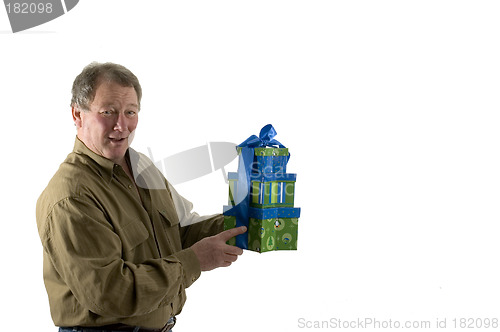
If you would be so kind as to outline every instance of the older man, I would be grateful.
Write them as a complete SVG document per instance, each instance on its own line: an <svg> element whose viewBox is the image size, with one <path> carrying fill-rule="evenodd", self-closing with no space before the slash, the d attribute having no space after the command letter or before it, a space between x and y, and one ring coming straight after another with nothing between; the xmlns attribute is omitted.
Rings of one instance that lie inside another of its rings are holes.
<svg viewBox="0 0 500 332"><path fill-rule="evenodd" d="M198 279L202 271L230 265L243 252L239 248L224 244L227 240L245 231L245 227L224 231L220 215L204 218L192 212L192 205L173 189L149 160L129 147L137 125L142 91L137 77L122 65L91 63L75 79L72 91L72 113L77 132L74 148L53 177L37 202L37 224L44 251L44 279L54 323L63 331L170 331L186 300L185 289Z"/></svg>

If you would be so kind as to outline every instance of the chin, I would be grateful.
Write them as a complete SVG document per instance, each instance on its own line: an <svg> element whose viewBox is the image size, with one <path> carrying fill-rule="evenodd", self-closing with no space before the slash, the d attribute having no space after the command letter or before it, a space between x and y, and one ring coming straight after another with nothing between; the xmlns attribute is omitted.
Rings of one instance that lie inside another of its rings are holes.
<svg viewBox="0 0 500 332"><path fill-rule="evenodd" d="M122 160L125 156L126 152L126 149L122 151L113 151L112 153L108 153L106 157L105 155L106 158L111 160L117 163Z"/></svg>

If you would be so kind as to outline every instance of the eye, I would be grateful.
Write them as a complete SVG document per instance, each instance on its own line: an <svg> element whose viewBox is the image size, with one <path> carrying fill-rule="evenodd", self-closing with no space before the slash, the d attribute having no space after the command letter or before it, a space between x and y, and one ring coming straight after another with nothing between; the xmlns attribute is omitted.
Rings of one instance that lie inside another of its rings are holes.
<svg viewBox="0 0 500 332"><path fill-rule="evenodd" d="M126 112L129 117L132 117L136 115L137 113L137 111L131 111L133 110L129 111Z"/></svg>
<svg viewBox="0 0 500 332"><path fill-rule="evenodd" d="M113 114L113 110L103 110L99 112L101 113L100 114L104 116L109 116Z"/></svg>

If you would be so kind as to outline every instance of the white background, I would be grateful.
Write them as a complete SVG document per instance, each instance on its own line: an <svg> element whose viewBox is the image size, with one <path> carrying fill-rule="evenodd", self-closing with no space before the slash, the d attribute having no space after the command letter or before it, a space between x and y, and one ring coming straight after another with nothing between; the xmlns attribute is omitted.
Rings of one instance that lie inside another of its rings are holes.
<svg viewBox="0 0 500 332"><path fill-rule="evenodd" d="M205 273L188 291L188 300L174 331L302 331L300 322L373 318L382 321L432 321L446 318L450 330L452 318L500 318L499 226L500 174L499 141L500 37L500 4L495 1L274 1L166 1L84 0L65 16L24 32L12 34L5 10L0 7L0 83L2 200L1 263L2 329L54 331L42 278L42 250L35 223L35 200L72 147L75 133L69 109L71 82L84 66L94 60L123 63L138 76L145 91L134 148L146 153L149 146L156 160L215 140L239 143L271 122L279 134L275 137L291 149L289 172L297 173L296 206L301 207L298 252L245 253L232 267ZM218 172L179 186L178 191L192 201L200 213L220 213L227 196L227 186ZM227 166L228 171L237 170L234 162Z"/></svg>

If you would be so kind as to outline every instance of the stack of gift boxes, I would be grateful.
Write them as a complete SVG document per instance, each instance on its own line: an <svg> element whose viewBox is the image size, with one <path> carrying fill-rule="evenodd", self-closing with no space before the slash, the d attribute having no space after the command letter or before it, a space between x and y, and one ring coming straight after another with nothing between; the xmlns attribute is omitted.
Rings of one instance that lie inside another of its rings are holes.
<svg viewBox="0 0 500 332"><path fill-rule="evenodd" d="M238 204L235 199L238 188L238 173L228 173L229 187L229 200L228 205L224 207L224 226L226 230L239 225L248 225L248 242L240 247L258 252L264 252L276 250L297 250L298 220L300 213L300 208L294 208L294 198L296 174L286 173L286 168L289 157L288 148L264 147L254 148L254 158L250 175L248 214L248 221L237 222L238 215L231 208ZM232 245L237 245L235 237L227 242ZM242 148L237 148L240 155Z"/></svg>

